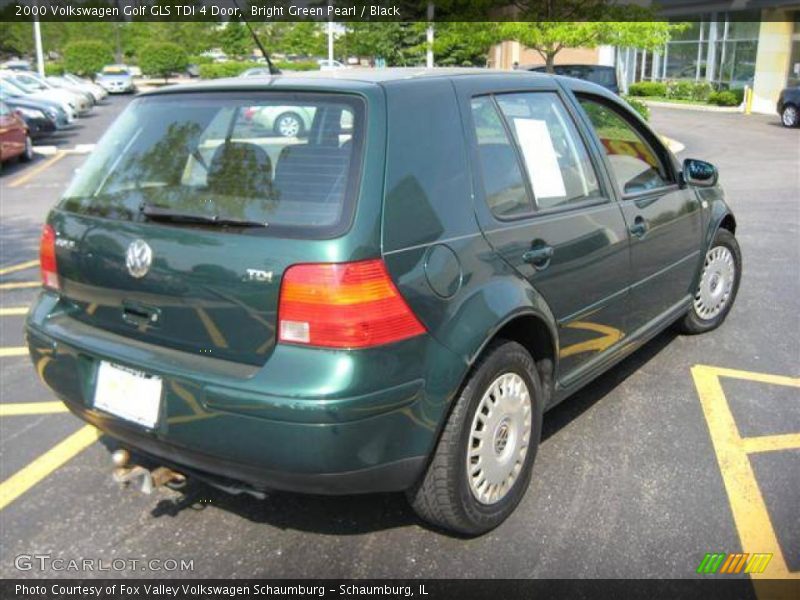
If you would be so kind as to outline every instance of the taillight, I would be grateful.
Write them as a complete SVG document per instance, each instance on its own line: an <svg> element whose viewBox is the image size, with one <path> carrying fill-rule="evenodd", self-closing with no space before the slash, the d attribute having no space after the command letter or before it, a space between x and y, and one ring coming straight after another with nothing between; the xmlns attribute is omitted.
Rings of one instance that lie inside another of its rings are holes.
<svg viewBox="0 0 800 600"><path fill-rule="evenodd" d="M45 225L42 231L40 243L40 264L42 286L56 290L60 289L59 280L57 271L56 250L55 244L56 236L54 228L50 225Z"/></svg>
<svg viewBox="0 0 800 600"><path fill-rule="evenodd" d="M382 260L369 260L357 262L334 264L301 264L290 267L283 275L279 306L279 341L325 347L346 348L362 348L395 342L425 333L425 329L413 313L394 285Z"/></svg>

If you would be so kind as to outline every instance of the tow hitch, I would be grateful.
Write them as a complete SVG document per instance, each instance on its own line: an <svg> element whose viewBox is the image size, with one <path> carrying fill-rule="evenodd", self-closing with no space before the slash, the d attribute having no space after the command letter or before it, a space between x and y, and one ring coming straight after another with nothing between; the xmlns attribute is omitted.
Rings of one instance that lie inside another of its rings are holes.
<svg viewBox="0 0 800 600"><path fill-rule="evenodd" d="M141 465L131 464L131 456L128 450L120 448L113 452L111 456L114 467L112 475L115 482L125 485L130 485L134 488L146 494L152 494L154 490L164 487L180 494L186 494L187 478L199 481L232 495L247 494L262 501L266 496L266 492L232 480L192 471L181 473L165 466L161 466L151 469Z"/></svg>
<svg viewBox="0 0 800 600"><path fill-rule="evenodd" d="M174 490L182 487L186 482L186 476L163 466L150 470L140 465L130 465L130 453L124 449L117 449L112 455L112 461L114 465L113 479L118 483L132 486L142 492L149 495L157 488L164 486Z"/></svg>

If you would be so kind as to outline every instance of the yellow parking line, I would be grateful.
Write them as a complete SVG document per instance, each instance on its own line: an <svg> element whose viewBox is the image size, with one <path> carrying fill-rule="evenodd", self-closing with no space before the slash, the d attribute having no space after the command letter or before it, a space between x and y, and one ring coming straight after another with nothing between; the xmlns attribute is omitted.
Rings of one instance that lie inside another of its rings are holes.
<svg viewBox="0 0 800 600"><path fill-rule="evenodd" d="M8 188L14 188L24 184L37 175L41 173L63 158L67 153L63 151L59 151L50 158L37 166L30 169L22 175L9 184Z"/></svg>
<svg viewBox="0 0 800 600"><path fill-rule="evenodd" d="M28 269L39 265L39 260L32 260L6 267L0 268L0 275L4 275L15 272Z"/></svg>
<svg viewBox="0 0 800 600"><path fill-rule="evenodd" d="M0 511L5 507L90 445L97 440L100 434L92 425L86 425L56 445L29 464L0 484Z"/></svg>
<svg viewBox="0 0 800 600"><path fill-rule="evenodd" d="M0 417L31 415L42 414L51 414L69 412L67 408L62 402L56 401L41 401L39 402L9 403L0 403Z"/></svg>
<svg viewBox="0 0 800 600"><path fill-rule="evenodd" d="M773 435L742 438L742 450L748 454L755 453L777 451L791 449L800 449L800 434L796 433L790 434Z"/></svg>
<svg viewBox="0 0 800 600"><path fill-rule="evenodd" d="M763 383L795 387L800 387L800 378L763 373L715 367L710 367L697 365L703 369L710 370L715 376L739 379Z"/></svg>
<svg viewBox="0 0 800 600"><path fill-rule="evenodd" d="M29 307L9 307L5 308L0 308L0 317L5 316L16 316L25 315L29 312Z"/></svg>
<svg viewBox="0 0 800 600"><path fill-rule="evenodd" d="M766 439L741 437L720 382L720 377L732 377L766 383L800 387L800 379L780 376L696 365L691 370L706 420L743 551L747 553L772 553L774 557L765 573L750 573L751 578L800 578L800 574L789 571L746 450L746 443L765 452L771 443L777 449L789 448L788 444L796 439L792 436L762 436Z"/></svg>
<svg viewBox="0 0 800 600"><path fill-rule="evenodd" d="M14 282L4 283L0 284L0 290L7 290L18 289L33 288L40 287L42 282L36 281L27 281L25 282Z"/></svg>
<svg viewBox="0 0 800 600"><path fill-rule="evenodd" d="M0 358L7 357L22 356L28 354L28 348L23 346L24 347L4 347L0 348Z"/></svg>

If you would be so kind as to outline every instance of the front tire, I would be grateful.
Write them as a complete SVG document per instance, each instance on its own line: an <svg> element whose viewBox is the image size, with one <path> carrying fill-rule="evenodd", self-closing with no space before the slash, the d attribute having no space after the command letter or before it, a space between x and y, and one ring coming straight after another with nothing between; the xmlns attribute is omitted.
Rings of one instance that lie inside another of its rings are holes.
<svg viewBox="0 0 800 600"><path fill-rule="evenodd" d="M800 112L797 107L791 104L786 104L781 112L781 119L783 126L789 128L798 126L800 123Z"/></svg>
<svg viewBox="0 0 800 600"><path fill-rule="evenodd" d="M406 493L410 503L419 516L437 526L466 535L479 535L497 527L514 511L528 488L533 464L541 435L543 407L541 382L530 354L519 343L502 341L490 346L473 370L459 397L445 426L430 464L421 481Z"/></svg>
<svg viewBox="0 0 800 600"><path fill-rule="evenodd" d="M714 330L722 324L733 305L740 284L742 263L741 253L737 240L729 230L719 229L706 255L698 284L691 307L678 325L682 332L688 334L696 334Z"/></svg>

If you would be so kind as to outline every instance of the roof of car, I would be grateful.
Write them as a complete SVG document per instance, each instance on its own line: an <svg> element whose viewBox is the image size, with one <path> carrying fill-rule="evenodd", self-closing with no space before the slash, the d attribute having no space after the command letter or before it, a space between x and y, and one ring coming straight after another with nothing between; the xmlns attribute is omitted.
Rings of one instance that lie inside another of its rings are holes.
<svg viewBox="0 0 800 600"><path fill-rule="evenodd" d="M510 71L480 68L419 68L408 67L383 69L361 68L350 68L327 71L297 72L283 73L279 75L259 77L255 76L243 78L233 77L177 86L147 92L147 95L183 91L216 91L230 89L260 89L266 85L270 87L319 86L327 82L336 83L338 87L349 82L358 85L374 85L398 81L469 76L540 77L546 77L550 75L520 71Z"/></svg>
<svg viewBox="0 0 800 600"><path fill-rule="evenodd" d="M600 85L580 79L522 70L502 70L479 68L411 68L363 69L358 68L330 71L299 72L276 75L225 78L186 84L165 86L139 95L144 96L200 92L249 91L262 91L266 88L276 90L293 90L300 89L349 92L361 90L366 93L369 88L414 80L437 80L460 77L497 77L498 87L508 87L509 81L520 81L523 88L525 79L532 80L554 79L574 92L582 92L605 96L614 101L620 101L617 96Z"/></svg>

